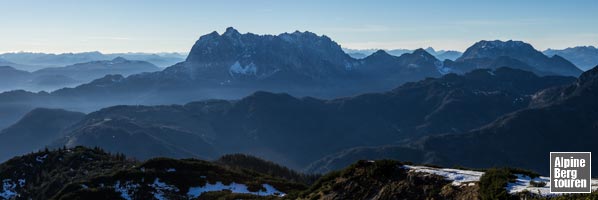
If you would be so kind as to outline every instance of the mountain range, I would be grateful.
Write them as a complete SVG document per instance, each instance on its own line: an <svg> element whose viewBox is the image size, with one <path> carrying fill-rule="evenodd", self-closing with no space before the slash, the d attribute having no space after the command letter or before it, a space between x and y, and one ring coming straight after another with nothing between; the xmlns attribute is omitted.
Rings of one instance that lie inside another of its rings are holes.
<svg viewBox="0 0 598 200"><path fill-rule="evenodd" d="M62 67L55 67L45 68L31 72L17 69L7 66L1 67L0 80L0 91L7 91L20 89L30 91L42 91L40 90L51 91L67 87L73 87L105 76L109 74L119 74L125 76L146 72L160 71L160 68L148 62L142 61L134 61L125 59L121 57L110 60L95 61L83 63L79 63Z"/></svg>
<svg viewBox="0 0 598 200"><path fill-rule="evenodd" d="M535 94L528 108L503 116L485 126L462 135L452 135L432 137L422 142L422 148L436 153L439 158L445 160L437 162L456 164L455 161L459 160L460 164L475 167L505 165L515 166L534 170L543 173L548 173L548 169L544 167L550 162L542 157L552 152L597 151L593 141L597 140L598 124L598 97L596 91L598 87L598 66L582 74L576 82L569 85L545 90ZM516 141L526 141L525 145L521 145ZM459 151L449 151L455 147L459 147Z"/></svg>
<svg viewBox="0 0 598 200"><path fill-rule="evenodd" d="M581 75L579 79L573 83L564 86L549 88L536 93L532 97L527 107L500 117L490 123L471 130L455 134L429 136L406 145L390 145L375 147L362 147L335 153L311 165L308 171L317 172L338 169L341 165L361 159L376 159L381 157L397 159L407 159L450 166L458 165L479 168L505 166L527 168L545 174L549 174L545 166L549 164L546 155L553 152L596 151L594 143L598 129L596 122L598 121L596 88L598 88L598 66Z"/></svg>
<svg viewBox="0 0 598 200"><path fill-rule="evenodd" d="M443 61L447 59L454 60L461 56L462 52L451 50L436 50L432 47L428 47L424 49L424 50L435 57L439 60ZM381 49L351 49L343 48L343 52L344 51L353 58L360 59L364 58ZM392 49L388 50L383 50L394 56L400 56L406 53L411 53L416 50L402 49Z"/></svg>
<svg viewBox="0 0 598 200"><path fill-rule="evenodd" d="M45 92L14 90L0 93L0 162L0 199L87 199L91 198L158 199L204 198L209 199L439 199L544 199L548 188L548 152L595 151L598 129L598 66L584 71L558 53L549 56L523 41L480 40L463 52L438 52L431 48L411 50L396 56L389 51L377 50L358 58L325 35L298 31L273 35L243 34L231 27L223 33L213 32L202 36L195 42L185 60L163 69L145 61L132 61L121 57L37 70L32 72L9 66L0 67L0 84L6 87L15 84L22 88L34 83L46 86L71 82L78 85ZM460 55L452 59L438 60L440 54ZM48 58L81 58L60 54ZM0 62L11 64L12 60L0 56Z"/></svg>
<svg viewBox="0 0 598 200"><path fill-rule="evenodd" d="M449 68L456 71L468 71L472 68L491 68L507 66L533 72L540 75L550 75L579 76L583 71L578 68L573 64L565 59L557 55L550 57L547 56L530 45L521 41L501 41L497 40L493 41L487 41L483 40L474 44L465 51L462 56L457 59L453 62L449 61L445 62L445 67Z"/></svg>
<svg viewBox="0 0 598 200"><path fill-rule="evenodd" d="M581 70L585 71L590 69L597 65L598 65L598 49L593 46L579 46L563 49L548 49L541 52L550 57L557 55L568 60ZM431 47L424 49L429 53L434 56L438 59L442 61L446 60L446 59L454 61L464 53L458 51L448 50L441 50L437 51ZM359 59L364 58L372 54L378 50L376 49L352 49L342 48L346 53L352 57ZM410 53L415 50L403 49L392 49L390 50L384 50L388 53L395 56L399 56L405 53Z"/></svg>
<svg viewBox="0 0 598 200"><path fill-rule="evenodd" d="M579 46L577 47L573 47L559 50L557 49L548 49L542 52L549 56L558 55L565 58L573 63L581 69L585 71L590 69L597 65L598 65L598 49L593 46Z"/></svg>
<svg viewBox="0 0 598 200"><path fill-rule="evenodd" d="M180 106L119 106L107 108L85 115L57 110L35 111L1 133L4 151L22 148L17 154L49 146L100 146L112 152L120 152L142 159L158 156L181 157L193 157L211 159L223 154L241 152L253 154L299 169L305 168L314 172L324 172L342 167L359 159L375 159L391 155L396 159L446 165L462 165L481 168L504 165L527 168L545 173L543 155L550 151L577 151L591 147L592 133L596 132L595 93L598 67L586 72L578 79L554 76L539 77L530 72L507 68L500 68L496 70L481 69L462 75L449 74L442 77L406 84L390 92L368 94L347 98L324 100L306 97L296 98L288 95L259 92L237 101L214 100L195 102ZM60 123L51 123L53 128L29 129L33 127L43 127L47 117L58 120L61 115L67 117ZM562 133L568 131L576 132L568 143L562 143ZM371 146L362 150L345 150L361 146ZM22 139L26 134L29 139ZM14 156L9 154L4 159ZM564 122L562 116L567 116Z"/></svg>
<svg viewBox="0 0 598 200"><path fill-rule="evenodd" d="M464 75L449 74L439 78L432 78L403 85L389 92L364 94L358 96L326 100L309 97L298 98L280 93L257 92L239 100L213 100L194 102L183 105L159 106L120 106L110 107L91 113L80 119L75 119L59 129L45 130L36 133L55 136L53 142L45 144L56 147L93 146L99 146L111 152L121 152L140 159L145 159L157 156L212 158L223 154L240 152L254 154L299 169L324 156L350 147L395 144L399 144L425 136L443 133L459 133L487 124L500 116L526 107L532 99L532 95L546 88L572 83L574 78L555 76L540 77L530 72L507 68L500 68L495 70L483 69L475 70ZM6 144L0 148L17 149L21 144L16 140L11 140L24 132L17 127L29 127L38 121L24 118L0 135ZM305 150L305 146L318 147ZM13 155L7 155L2 159L6 159Z"/></svg>
<svg viewBox="0 0 598 200"><path fill-rule="evenodd" d="M311 96L321 98L334 98L372 92L386 91L404 83L451 73L463 74L475 69L484 68L495 69L504 66L526 70L541 75L554 75L577 76L581 71L572 64L557 56L549 58L526 43L515 41L482 41L470 47L464 55L454 61L449 60L441 61L422 49L396 57L382 51L378 51L363 59L356 59L346 54L338 44L326 36L319 36L310 32L297 32L274 35L258 35L250 33L242 34L233 28L229 28L222 34L214 32L200 37L193 46L186 60L158 72L137 74L127 77L115 75L107 76L73 88L60 89L50 93L33 93L22 91L7 92L0 94L0 102L5 105L9 105L11 112L0 126L5 127L10 123L15 122L28 111L36 107L50 107L87 112L114 105L129 104L180 104L203 99L238 99L260 90L288 93L295 96ZM521 53L532 57L517 57Z"/></svg>
<svg viewBox="0 0 598 200"><path fill-rule="evenodd" d="M0 58L0 66L13 68L14 69L21 69L20 71L27 71L22 69L29 69L31 68L31 67L27 65L20 64L14 63L4 59Z"/></svg>
<svg viewBox="0 0 598 200"><path fill-rule="evenodd" d="M222 34L215 32L202 36L193 46L186 60L161 71L129 75L109 75L75 87L46 92L11 91L0 94L1 110L7 110L4 123L9 124L36 107L47 107L89 112L108 107L54 129L52 146L101 146L110 151L121 152L143 159L157 156L210 158L227 153L246 152L265 157L295 168L303 168L323 157L352 147L386 145L403 145L422 137L448 133L464 133L489 123L501 116L527 107L534 98L536 93L548 88L571 83L581 70L559 56L548 57L524 42L516 41L481 41L475 44L454 61L448 60L441 62L422 48L397 57L380 50L363 59L355 59L346 54L339 45L326 36L319 36L310 32L298 32L269 35L242 34L233 28L229 28ZM20 128L32 123L23 117L19 122L9 128L0 136L19 138ZM200 101L178 106L107 106L127 104L169 104L209 99L241 99ZM324 148L307 150L300 149L307 144ZM100 61L113 63L128 61L122 57L109 61ZM6 149L19 143L7 139ZM409 81L415 81L396 88L391 88ZM289 93L283 94L264 92L258 90ZM337 141L335 145L325 145L330 141ZM373 91L381 92L352 96ZM297 142L296 146L285 141Z"/></svg>
<svg viewBox="0 0 598 200"><path fill-rule="evenodd" d="M47 93L35 93L23 91L3 92L0 96L1 105L11 105L8 109L12 110L4 120L14 122L29 110L38 107L51 107L88 112L112 105L129 104L161 104L184 103L201 99L217 98L222 99L234 99L246 96L258 90L265 90L277 92L286 92L300 96L337 97L373 91L382 91L390 89L404 82L420 80L430 76L437 77L441 75L435 67L440 62L424 51L420 56L405 56L399 59L390 55L379 57L386 60L385 69L377 70L364 64L365 60L354 59L344 53L339 45L326 36L321 36L308 32L298 32L281 34L276 36L270 35L241 34L234 29L230 28L222 35L215 32L201 37L193 47L186 61L177 64L158 72L132 75L128 77L113 75L107 76L73 88L66 88ZM367 63L382 64L374 59L367 59ZM0 124L1 128L8 124Z"/></svg>
<svg viewBox="0 0 598 200"><path fill-rule="evenodd" d="M131 60L136 60L145 61L161 67L166 67L175 64L184 60L186 55L179 53L116 53L104 54L96 51L94 52L72 53L53 54L45 53L17 52L0 54L0 66L10 66L20 70L29 71L34 71L50 67L62 67L64 66L103 60L111 60L120 57Z"/></svg>

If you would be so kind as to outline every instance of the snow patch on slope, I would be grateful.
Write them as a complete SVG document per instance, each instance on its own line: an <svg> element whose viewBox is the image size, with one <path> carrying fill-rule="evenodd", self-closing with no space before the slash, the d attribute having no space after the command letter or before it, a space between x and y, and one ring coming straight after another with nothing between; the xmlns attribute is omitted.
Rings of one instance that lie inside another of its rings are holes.
<svg viewBox="0 0 598 200"><path fill-rule="evenodd" d="M11 199L17 197L18 195L16 191L16 188L17 184L13 183L11 179L4 179L2 182L2 192L0 192L0 197L2 197L4 199Z"/></svg>
<svg viewBox="0 0 598 200"><path fill-rule="evenodd" d="M37 162L43 163L46 158L47 158L48 154L46 154L42 156L37 156L36 159Z"/></svg>
<svg viewBox="0 0 598 200"><path fill-rule="evenodd" d="M418 166L404 165L403 168L415 172L421 172L426 173L433 174L445 177L446 180L452 181L452 184L457 186L464 185L471 186L479 181L484 172L475 171L471 170L464 170L445 168L436 168L424 166ZM533 179L528 176L520 174L514 174L517 176L516 181L512 183L508 183L506 188L508 193L513 194L521 192L526 190L532 193L544 196L559 195L555 193L550 193L550 177L541 176ZM591 182L593 192L594 191L598 190L598 179L593 179ZM538 182L536 183L543 182L547 184L542 187L535 187L530 184L531 181Z"/></svg>
<svg viewBox="0 0 598 200"><path fill-rule="evenodd" d="M154 182L151 184L149 185L155 189L155 192L152 192L155 198L159 200L165 200L164 193L165 191L178 192L179 192L179 189L175 186L169 185L164 182L162 182L158 179L160 178L156 178Z"/></svg>
<svg viewBox="0 0 598 200"><path fill-rule="evenodd" d="M519 174L516 174L517 177L516 182L512 183L508 183L507 187L507 191L512 194L515 193L521 192L525 190L529 191L536 194L545 195L549 195L550 191L550 177L542 177L532 178L528 176ZM542 187L534 187L530 185L531 180L532 181L537 182L537 183L542 182L546 183L546 185Z"/></svg>
<svg viewBox="0 0 598 200"><path fill-rule="evenodd" d="M12 199L18 197L19 197L19 195L16 190L18 185L21 188L25 187L26 181L25 179L18 179L16 183L10 179L5 179L3 180L2 181L2 187L0 191L0 199Z"/></svg>
<svg viewBox="0 0 598 200"><path fill-rule="evenodd" d="M257 67L253 62L245 66L242 66L239 61L236 61L232 66L231 64L229 71L230 75L234 77L235 74L250 75L255 75L257 72Z"/></svg>
<svg viewBox="0 0 598 200"><path fill-rule="evenodd" d="M435 168L423 166L418 166L404 165L404 168L409 169L409 171L420 172L426 173L433 174L445 177L447 180L451 180L453 185L457 185L458 186L464 184L468 184L474 182L478 182L483 174L483 172L468 170L464 170L445 168Z"/></svg>
<svg viewBox="0 0 598 200"><path fill-rule="evenodd" d="M214 184L208 183L204 186L196 187L190 187L187 194L189 198L198 198L202 194L206 192L216 191L229 190L233 193L250 194L261 196L269 196L274 195L283 197L285 194L279 191L272 186L268 184L263 184L262 187L265 188L265 191L261 191L253 192L249 191L247 186L245 184L241 184L233 182L229 185L226 185L219 181Z"/></svg>
<svg viewBox="0 0 598 200"><path fill-rule="evenodd" d="M135 193L136 191L140 186L139 184L132 184L128 181L121 185L120 181L117 181L114 187L115 191L116 192L121 194L121 197L127 200L131 200L132 199L131 195Z"/></svg>

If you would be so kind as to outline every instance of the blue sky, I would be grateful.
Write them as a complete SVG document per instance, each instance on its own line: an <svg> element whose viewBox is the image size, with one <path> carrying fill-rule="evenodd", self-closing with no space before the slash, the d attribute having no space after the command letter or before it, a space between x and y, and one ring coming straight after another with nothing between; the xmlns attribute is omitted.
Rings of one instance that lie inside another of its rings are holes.
<svg viewBox="0 0 598 200"><path fill-rule="evenodd" d="M413 1L389 0L369 1L329 0L325 1L307 0L297 1L251 0L208 1L166 0L162 1L140 0L0 0L0 52L28 51L33 52L81 52L86 51L119 52L186 52L200 36L215 30L222 33L226 27L233 26L243 33L274 34L298 30L327 35L344 47L361 49L370 48L414 48L431 46L437 49L450 49L463 50L475 42L481 40L505 39L523 40L530 43L540 50L583 45L598 45L598 0L571 0L567 1L535 0L468 1L464 0L440 1Z"/></svg>

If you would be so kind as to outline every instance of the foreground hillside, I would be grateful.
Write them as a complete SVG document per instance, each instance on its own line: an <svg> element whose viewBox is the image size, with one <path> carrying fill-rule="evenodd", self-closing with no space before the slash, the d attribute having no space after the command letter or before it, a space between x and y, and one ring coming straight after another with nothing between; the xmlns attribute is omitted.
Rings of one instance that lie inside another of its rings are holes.
<svg viewBox="0 0 598 200"><path fill-rule="evenodd" d="M0 165L0 179L2 183L0 190L0 199L190 199L416 199L515 199L519 198L536 199L554 198L571 199L597 198L594 194L567 196L557 196L546 193L549 184L548 177L540 177L535 173L523 170L509 169L492 169L479 171L421 166L391 160L359 161L342 170L329 173L316 180L318 176L301 174L271 162L245 155L230 155L213 162L191 159L181 159L157 158L142 162L129 159L120 154L112 155L97 148L92 149L77 147L69 149L47 150L14 158ZM598 186L598 181L592 181L593 187Z"/></svg>
<svg viewBox="0 0 598 200"><path fill-rule="evenodd" d="M304 184L278 178L276 174L260 173L231 165L219 164L206 161L190 159L178 160L163 158L152 159L142 163L137 161L128 159L119 154L111 155L99 149L90 149L81 147L51 151L43 151L14 158L0 165L0 177L4 186L0 190L0 199L168 199L205 198L209 199L217 197L238 198L254 198L260 196L282 197L286 194L305 189ZM266 163L259 169L266 172L273 171L278 171L283 167Z"/></svg>

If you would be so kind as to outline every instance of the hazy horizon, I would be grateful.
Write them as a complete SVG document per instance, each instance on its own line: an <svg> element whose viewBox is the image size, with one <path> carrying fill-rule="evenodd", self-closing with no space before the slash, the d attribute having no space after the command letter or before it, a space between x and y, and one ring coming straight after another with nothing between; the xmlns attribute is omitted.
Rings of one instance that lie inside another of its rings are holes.
<svg viewBox="0 0 598 200"><path fill-rule="evenodd" d="M87 53L98 52L102 54L166 54L175 53L184 55L189 53L191 48L192 44L191 44L188 51L167 51L153 52L131 51L124 51L108 52L99 50L79 51L54 52L36 51L26 51L22 50L14 51L0 51L0 54L15 53L32 53L55 54L70 54ZM339 43L343 49L358 50L386 50L384 51L402 49L409 50L432 48L437 51L442 50L448 51L453 50L462 52L465 51L468 46L464 49L438 48L430 45L426 46L422 46L413 48L404 48L400 47L394 48L378 48L374 47L368 48L353 48L347 47ZM542 49L538 48L534 44L527 41L522 41L528 43L529 43L535 48L540 51L548 50L549 49L558 50L568 48L584 46L591 46L598 47L598 45L587 44L581 45L570 46L559 48L555 48L549 47ZM497 40L506 41L511 39L481 39L486 41ZM259 34L262 35L278 35L273 33L271 34ZM216 31L221 34L225 31ZM282 33L292 33L287 31ZM251 33L249 32L240 32L243 33ZM322 34L318 34L319 36L323 36ZM473 45L477 41L470 44ZM333 41L338 42L331 38Z"/></svg>
<svg viewBox="0 0 598 200"><path fill-rule="evenodd" d="M0 52L0 54L15 53L32 53L53 54L57 54L55 55L62 54L73 54L86 53L90 53L97 52L103 54L170 54L174 53L181 54L188 54L189 52L190 51L182 52L105 52L96 50L94 51L90 51L70 52L44 52L24 51L12 51Z"/></svg>
<svg viewBox="0 0 598 200"><path fill-rule="evenodd" d="M0 15L7 20L0 21L3 30L0 34L0 53L25 51L30 52L59 53L99 51L105 53L140 52L188 52L196 40L202 35L215 31L222 33L226 27L234 27L242 33L276 34L298 30L314 32L319 35L327 35L345 48L356 49L411 49L431 47L441 50L454 50L463 51L478 40L521 40L529 43L539 50L564 48L578 46L598 46L598 27L590 25L598 23L598 1L578 0L564 2L532 1L503 1L497 2L443 1L421 2L399 1L380 1L374 4L366 2L348 1L317 1L285 2L264 0L257 2L236 1L220 2L175 0L171 1L70 1L66 0L46 1L23 0L19 1L1 1L0 6L6 9Z"/></svg>
<svg viewBox="0 0 598 200"><path fill-rule="evenodd" d="M55 54L70 54L87 53L98 52L104 54L166 54L175 53L185 55L189 53L189 51L166 52L167 51L159 52L106 52L98 50L93 50L91 51L67 52L58 52L26 51L3 51L5 52L0 51L0 54L15 53L32 53ZM432 47L435 51L443 50L447 51L452 50L463 52L467 49L445 49L437 48L433 46L423 46L415 48L384 48L352 48L346 47L339 43L343 49L358 50L383 50L387 51L400 49L413 50L420 48L424 49ZM558 50L568 48L584 46L593 46L598 48L598 45L580 45L572 46L561 48L553 48L549 47L544 49L538 49L535 45L530 43L530 44L540 51L549 50L547 49ZM497 39L485 39L488 40L499 40ZM189 50L192 48L189 46ZM470 44L473 45L475 42ZM505 39L501 41L506 41ZM527 41L522 41L528 43Z"/></svg>

